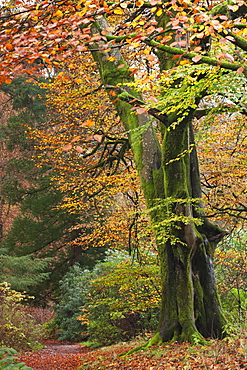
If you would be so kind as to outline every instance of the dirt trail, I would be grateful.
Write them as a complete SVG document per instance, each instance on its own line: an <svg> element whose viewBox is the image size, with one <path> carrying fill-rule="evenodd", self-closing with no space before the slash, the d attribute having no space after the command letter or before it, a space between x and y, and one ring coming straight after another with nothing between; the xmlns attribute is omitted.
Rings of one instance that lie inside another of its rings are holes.
<svg viewBox="0 0 247 370"><path fill-rule="evenodd" d="M53 342L49 343L45 343L45 347L37 352L26 353L20 356L19 357L21 361L25 362L27 366L31 367L34 370L76 370L81 363L81 359L83 355L91 351L90 349L79 344L68 344Z"/></svg>

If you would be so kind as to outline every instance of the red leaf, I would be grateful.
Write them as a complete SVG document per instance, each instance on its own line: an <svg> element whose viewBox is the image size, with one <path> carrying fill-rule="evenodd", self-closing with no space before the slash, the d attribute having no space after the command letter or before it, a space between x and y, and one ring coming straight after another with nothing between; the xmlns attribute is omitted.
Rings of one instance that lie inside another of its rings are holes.
<svg viewBox="0 0 247 370"><path fill-rule="evenodd" d="M197 55L193 57L192 60L192 61L196 63L199 62L202 58L202 56L201 55Z"/></svg>
<svg viewBox="0 0 247 370"><path fill-rule="evenodd" d="M234 62L234 57L230 54L229 53L225 53L225 58L231 62Z"/></svg>
<svg viewBox="0 0 247 370"><path fill-rule="evenodd" d="M180 54L182 55L175 55L171 58L173 59L176 59L184 56L184 54Z"/></svg>
<svg viewBox="0 0 247 370"><path fill-rule="evenodd" d="M237 69L237 73L240 74L244 72L245 68L246 67L242 66Z"/></svg>
<svg viewBox="0 0 247 370"><path fill-rule="evenodd" d="M102 135L101 135L95 134L97 135L93 135L93 137L96 141L101 142L102 142Z"/></svg>
<svg viewBox="0 0 247 370"><path fill-rule="evenodd" d="M136 110L137 114L142 114L147 112L146 109L145 109L141 107L137 107Z"/></svg>

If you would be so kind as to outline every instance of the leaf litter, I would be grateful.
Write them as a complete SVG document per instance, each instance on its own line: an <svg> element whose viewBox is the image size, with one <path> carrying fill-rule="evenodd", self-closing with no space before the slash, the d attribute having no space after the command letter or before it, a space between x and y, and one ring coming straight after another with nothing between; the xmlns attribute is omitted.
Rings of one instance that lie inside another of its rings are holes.
<svg viewBox="0 0 247 370"><path fill-rule="evenodd" d="M168 345L153 346L141 351L134 353L129 356L118 356L140 345L140 341L133 341L129 343L121 343L114 345L97 349L91 349L82 344L72 344L57 342L45 342L46 347L36 352L23 353L19 358L29 366L36 370L140 370L203 370L207 369L220 370L234 370L247 369L247 338L239 340L218 340L210 341L208 345L204 346L191 345L188 343L175 343Z"/></svg>

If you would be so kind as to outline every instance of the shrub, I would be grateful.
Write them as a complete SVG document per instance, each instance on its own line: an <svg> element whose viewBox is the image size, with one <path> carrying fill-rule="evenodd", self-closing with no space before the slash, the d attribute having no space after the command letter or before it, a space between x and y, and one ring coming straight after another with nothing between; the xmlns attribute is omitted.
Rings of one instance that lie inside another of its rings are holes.
<svg viewBox="0 0 247 370"><path fill-rule="evenodd" d="M158 309L160 299L159 290L160 285L159 276L159 270L155 262L154 257L150 257L146 262L141 265L130 258L126 253L117 251L111 251L107 253L105 261L97 264L91 272L88 270L82 270L79 265L74 265L61 281L60 286L59 302L55 308L56 316L53 322L54 327L58 326L59 340L78 340L85 339L89 336L90 340L96 345L108 345L123 340L128 340L137 335L154 329L159 308Z"/></svg>
<svg viewBox="0 0 247 370"><path fill-rule="evenodd" d="M137 262L125 257L120 263L110 259L102 264L97 278L91 280L87 304L84 307L87 311L79 317L83 320L88 320L88 331L91 340L97 342L101 345L106 345L111 344L120 340L128 340L140 334L143 334L148 331L154 330L159 309L160 296L159 292L160 288L159 269L152 259L141 265Z"/></svg>
<svg viewBox="0 0 247 370"><path fill-rule="evenodd" d="M73 265L60 282L60 287L58 299L58 303L55 307L55 318L51 321L49 326L51 330L57 330L58 340L65 341L78 341L84 339L83 331L85 331L85 326L84 328L77 318L81 314L80 307L85 304L87 293L87 289L91 276L90 270L82 270L78 264Z"/></svg>
<svg viewBox="0 0 247 370"><path fill-rule="evenodd" d="M31 315L25 312L25 308L22 304L28 297L24 294L11 289L9 283L1 283L0 286L0 345L8 347L12 347L17 350L21 349L22 350L32 349L36 347L42 336L42 326L37 324Z"/></svg>
<svg viewBox="0 0 247 370"><path fill-rule="evenodd" d="M228 319L232 321L244 322L246 320L247 306L247 258L246 254L247 242L247 233L240 231L232 235L225 239L218 247L216 251L215 263L216 267L216 276L218 284L218 287L223 308Z"/></svg>
<svg viewBox="0 0 247 370"><path fill-rule="evenodd" d="M150 256L142 265L132 260L126 253L117 251L109 251L105 261L95 266L89 286L86 302L79 317L83 324L87 324L87 331L91 341L99 345L108 345L121 340L128 340L138 335L154 329L159 309L160 293L160 280L159 269L155 260L154 256Z"/></svg>
<svg viewBox="0 0 247 370"><path fill-rule="evenodd" d="M18 356L17 358L18 352L12 348L5 347L1 347L3 348L0 348L0 369L5 370L20 370L18 369L27 370L32 370L32 368L26 366L25 363L22 363L18 362Z"/></svg>

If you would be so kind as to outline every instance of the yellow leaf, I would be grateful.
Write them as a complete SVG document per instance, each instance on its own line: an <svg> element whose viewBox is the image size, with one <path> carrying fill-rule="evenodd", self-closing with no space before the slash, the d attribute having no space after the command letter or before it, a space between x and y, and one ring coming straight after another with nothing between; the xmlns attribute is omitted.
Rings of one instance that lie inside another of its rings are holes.
<svg viewBox="0 0 247 370"><path fill-rule="evenodd" d="M107 58L106 59L106 60L111 61L115 61L117 59L115 57L111 56Z"/></svg>
<svg viewBox="0 0 247 370"><path fill-rule="evenodd" d="M159 9L156 14L158 17L162 15L162 9Z"/></svg>
<svg viewBox="0 0 247 370"><path fill-rule="evenodd" d="M123 14L123 10L119 7L115 9L114 8L114 13L116 14L120 14L119 15Z"/></svg>
<svg viewBox="0 0 247 370"><path fill-rule="evenodd" d="M184 65L189 64L191 63L187 60L181 60L180 63L180 65Z"/></svg>
<svg viewBox="0 0 247 370"><path fill-rule="evenodd" d="M54 14L54 16L62 17L63 16L63 12L59 10L57 10Z"/></svg>

